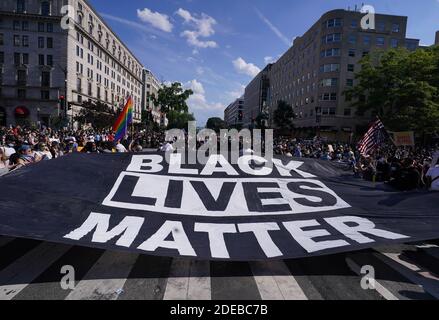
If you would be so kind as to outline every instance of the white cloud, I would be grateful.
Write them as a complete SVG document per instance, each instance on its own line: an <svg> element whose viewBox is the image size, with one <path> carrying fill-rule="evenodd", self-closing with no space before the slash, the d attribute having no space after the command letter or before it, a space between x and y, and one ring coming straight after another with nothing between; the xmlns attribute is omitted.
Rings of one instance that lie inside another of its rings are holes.
<svg viewBox="0 0 439 320"><path fill-rule="evenodd" d="M247 63L243 58L240 57L233 61L233 63L234 67L237 72L248 75L252 77L254 77L261 71L260 68L255 65L251 63Z"/></svg>
<svg viewBox="0 0 439 320"><path fill-rule="evenodd" d="M183 19L185 24L191 25L195 30L186 30L181 33L182 37L186 38L189 45L199 48L215 48L219 45L214 41L209 40L205 41L199 38L206 38L210 37L215 34L214 27L217 23L215 19L203 13L201 15L199 18L195 16L188 11L181 8L175 13Z"/></svg>
<svg viewBox="0 0 439 320"><path fill-rule="evenodd" d="M244 95L246 86L241 84L240 84L238 88L236 90L228 91L227 94L234 100L239 98L243 96Z"/></svg>
<svg viewBox="0 0 439 320"><path fill-rule="evenodd" d="M198 110L203 110L207 111L208 110L212 111L219 110L223 110L224 108L223 104L219 103L208 103L205 94L205 90L201 82L200 82L195 79L184 84L184 88L191 89L194 93L188 100L188 104L191 111Z"/></svg>
<svg viewBox="0 0 439 320"><path fill-rule="evenodd" d="M137 15L141 21L151 24L154 27L165 32L172 32L173 26L169 19L170 18L166 15L158 12L154 12L147 8L142 9L144 10L137 9Z"/></svg>

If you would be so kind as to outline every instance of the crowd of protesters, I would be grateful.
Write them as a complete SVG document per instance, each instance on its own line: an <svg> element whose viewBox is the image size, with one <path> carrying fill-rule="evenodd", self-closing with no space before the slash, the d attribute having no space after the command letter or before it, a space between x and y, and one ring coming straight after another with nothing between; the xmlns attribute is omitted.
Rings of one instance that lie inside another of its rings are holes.
<svg viewBox="0 0 439 320"><path fill-rule="evenodd" d="M302 140L280 137L275 139L273 149L275 154L298 158L310 158L341 163L350 168L357 177L374 182L385 182L400 190L429 189L439 191L439 146L408 148L410 147L399 148L389 145L384 145L367 155L362 155L354 145L326 142L319 139L309 140ZM0 127L0 175L23 166L37 162L57 158L70 153L76 152L89 153L140 152L145 149L152 149L164 151L172 150L172 142L165 142L165 131L148 129L135 131L129 138L121 141L115 141L114 133L110 130L97 131L93 130L53 130L49 128L38 129L18 126L12 127Z"/></svg>
<svg viewBox="0 0 439 320"><path fill-rule="evenodd" d="M0 127L0 175L26 165L41 161L54 159L70 153L78 152L87 153L106 153L139 152L146 148L158 149L161 145L160 143L164 141L165 135L164 131L141 130L132 135L130 139L116 141L114 133L110 130L104 130L100 131L92 130L53 130L49 128L38 129L18 126L14 127Z"/></svg>
<svg viewBox="0 0 439 320"><path fill-rule="evenodd" d="M439 146L423 147L396 147L393 145L383 145L375 149L366 155L360 153L356 146L342 143L333 143L316 140L301 140L285 138L277 138L274 143L274 150L275 154L301 158L311 158L342 163L348 167L353 171L354 175L368 181L388 183L398 190L405 191L419 189L430 189L435 191L439 191Z"/></svg>

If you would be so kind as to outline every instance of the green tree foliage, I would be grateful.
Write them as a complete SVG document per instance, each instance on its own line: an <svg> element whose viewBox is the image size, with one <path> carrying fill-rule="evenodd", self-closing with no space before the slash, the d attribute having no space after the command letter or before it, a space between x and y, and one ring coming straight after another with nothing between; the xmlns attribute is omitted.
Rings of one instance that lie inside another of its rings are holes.
<svg viewBox="0 0 439 320"><path fill-rule="evenodd" d="M187 113L188 109L187 100L193 93L191 89L185 90L183 89L181 83L176 82L168 86L165 85L159 90L157 98L154 97L152 98L155 105L161 106L161 111L167 114L171 111L183 112Z"/></svg>
<svg viewBox="0 0 439 320"><path fill-rule="evenodd" d="M105 129L112 127L117 118L116 112L110 107L106 104L99 102L95 102L83 102L82 108L78 115L73 119L81 124L81 125L90 124L96 129L100 130Z"/></svg>
<svg viewBox="0 0 439 320"><path fill-rule="evenodd" d="M279 129L284 130L292 130L294 127L293 121L295 117L295 114L291 105L282 100L278 102L278 106L276 110L274 111L273 118L274 123Z"/></svg>
<svg viewBox="0 0 439 320"><path fill-rule="evenodd" d="M206 127L208 129L215 130L213 131L218 132L222 129L227 129L227 125L223 119L216 117L212 117L214 118L209 118L207 122Z"/></svg>
<svg viewBox="0 0 439 320"><path fill-rule="evenodd" d="M439 47L426 49L421 49L411 52L404 49L392 50L385 52L376 52L366 56L361 62L361 71L356 74L357 85L345 92L346 96L352 99L352 105L357 108L358 115L370 114L374 116L379 116L389 130L404 131L409 130L421 133L432 133L438 130L439 126Z"/></svg>
<svg viewBox="0 0 439 320"><path fill-rule="evenodd" d="M169 111L167 115L168 119L168 128L173 129L187 129L189 120L190 121L195 121L195 118L193 114L186 112Z"/></svg>

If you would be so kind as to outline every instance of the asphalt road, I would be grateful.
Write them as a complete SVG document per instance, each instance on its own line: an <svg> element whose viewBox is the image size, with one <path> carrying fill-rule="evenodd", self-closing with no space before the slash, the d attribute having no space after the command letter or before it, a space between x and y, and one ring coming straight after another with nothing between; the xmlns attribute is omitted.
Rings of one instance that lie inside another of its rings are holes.
<svg viewBox="0 0 439 320"><path fill-rule="evenodd" d="M0 300L41 299L84 299L99 300L103 299L194 300L345 300L400 300L439 299L439 248L434 242L375 249L352 253L295 260L285 260L269 262L214 262L156 257L57 244L30 240L0 237ZM373 266L375 274L375 289L363 289L361 285L364 275L359 272L364 265ZM61 272L62 267L67 265L72 266L75 272L75 289L61 288L61 279L65 276Z"/></svg>

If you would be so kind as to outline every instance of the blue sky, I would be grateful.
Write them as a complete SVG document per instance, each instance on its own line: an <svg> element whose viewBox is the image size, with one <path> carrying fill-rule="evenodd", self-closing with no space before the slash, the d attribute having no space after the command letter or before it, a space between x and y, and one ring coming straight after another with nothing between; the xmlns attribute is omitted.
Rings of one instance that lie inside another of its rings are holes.
<svg viewBox="0 0 439 320"><path fill-rule="evenodd" d="M189 102L191 110L195 115L199 125L203 125L210 116L223 116L223 111L228 104L243 93L243 89L257 72L266 65L267 61L275 59L287 50L294 37L302 35L324 12L334 9L352 7L357 3L345 0L124 0L89 0L142 63L162 81L179 81L196 92ZM439 30L439 0L371 0L365 3L374 6L377 13L404 15L409 17L408 37L421 39L421 43L431 45L434 41L435 30Z"/></svg>

